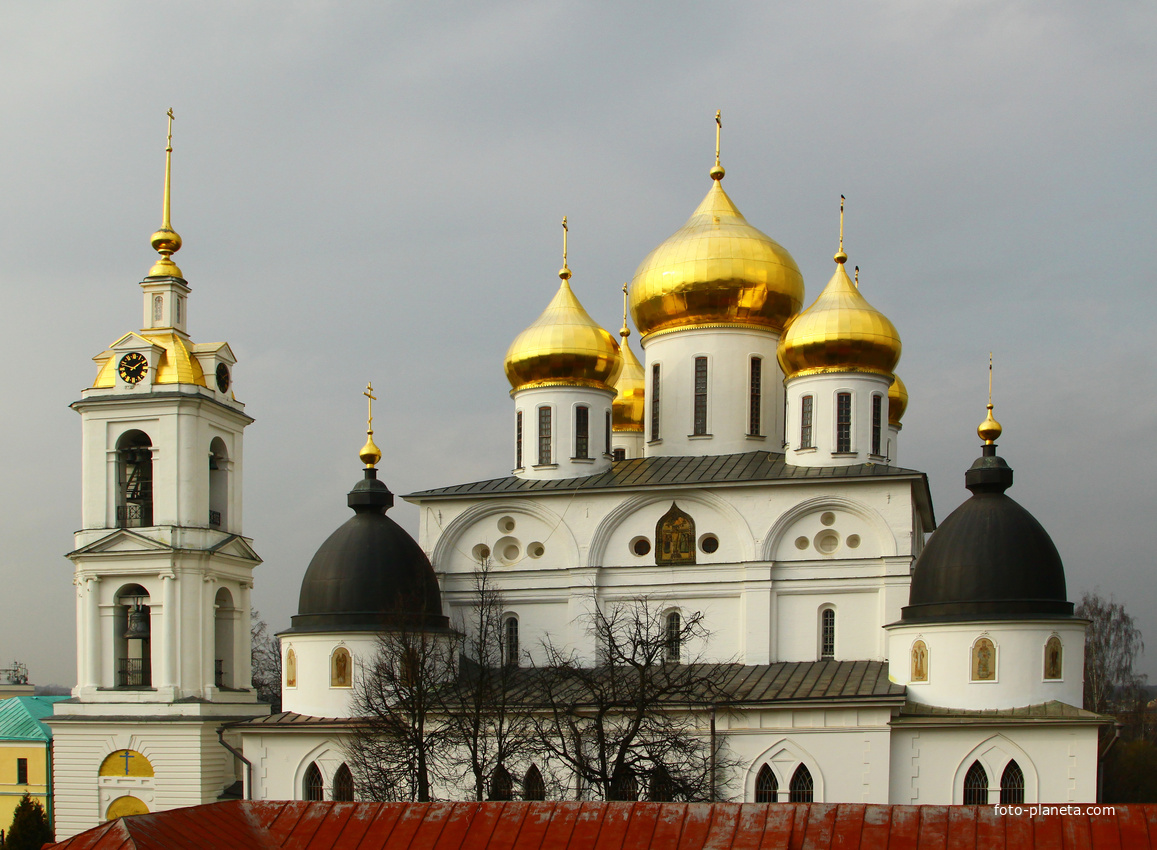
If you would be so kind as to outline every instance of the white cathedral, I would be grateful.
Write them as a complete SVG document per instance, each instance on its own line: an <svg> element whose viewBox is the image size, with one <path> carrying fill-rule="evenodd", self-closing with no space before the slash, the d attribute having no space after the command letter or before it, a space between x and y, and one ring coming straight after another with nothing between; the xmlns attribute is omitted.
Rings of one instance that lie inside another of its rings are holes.
<svg viewBox="0 0 1157 850"><path fill-rule="evenodd" d="M355 515L324 542L307 571L292 626L281 633L284 712L272 716L250 686L250 595L259 558L242 530L243 430L252 421L232 393L234 358L227 343L194 344L187 333L189 285L172 258L182 242L168 221L171 141L167 152L163 225L151 240L160 257L143 281L143 324L97 356L97 377L72 406L83 421L82 523L74 544L78 685L52 718L58 839L119 815L212 802L239 779L251 799L353 799L355 792L343 748L354 686L382 631L413 617L438 629L463 624L479 562L487 559L504 601L503 634L511 656L533 664L546 636L596 664L598 653L583 617L594 608L644 597L673 622L700 613L711 640L671 651L733 666L742 687L717 726L737 766L719 780L723 800L879 803L1092 802L1096 796L1099 716L1081 710L1084 621L1074 618L1058 553L1040 523L1006 495L1013 473L995 451L1000 429L990 413L979 429L983 453L965 475L971 497L937 527L925 474L899 466L899 437L908 395L895 371L902 347L893 323L868 303L846 271L842 240L831 279L806 309L804 280L789 252L745 220L724 189L717 152L707 195L685 224L644 258L627 288L619 342L588 315L572 289L565 251L558 293L505 354L513 404L510 476L411 493L421 515L417 542L386 516L393 497L376 476L377 447L363 449L364 477L347 496ZM526 763L505 765L517 780L559 767ZM642 363L629 346L628 310L640 335ZM395 611L403 586L419 610Z"/></svg>

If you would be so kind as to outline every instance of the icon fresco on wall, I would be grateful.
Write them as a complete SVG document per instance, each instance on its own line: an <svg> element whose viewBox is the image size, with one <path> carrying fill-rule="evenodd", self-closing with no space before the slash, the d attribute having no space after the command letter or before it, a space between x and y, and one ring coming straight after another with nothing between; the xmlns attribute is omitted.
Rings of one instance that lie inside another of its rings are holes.
<svg viewBox="0 0 1157 850"><path fill-rule="evenodd" d="M349 651L343 647L339 647L332 655L331 687L351 687L352 683L351 676L351 661Z"/></svg>
<svg viewBox="0 0 1157 850"><path fill-rule="evenodd" d="M655 556L657 565L679 565L696 563L695 542L695 522L673 502L671 508L657 523Z"/></svg>
<svg viewBox="0 0 1157 850"><path fill-rule="evenodd" d="M996 659L996 653L994 645L988 638L980 638L973 644L972 661L972 681L995 681Z"/></svg>
<svg viewBox="0 0 1157 850"><path fill-rule="evenodd" d="M291 647L287 652L285 665L286 673L286 687L297 687L297 672L296 655L294 650Z"/></svg>
<svg viewBox="0 0 1157 850"><path fill-rule="evenodd" d="M928 653L926 645L922 640L917 640L913 645L912 650L911 673L910 681L914 682L928 682Z"/></svg>
<svg viewBox="0 0 1157 850"><path fill-rule="evenodd" d="M1062 678L1062 645L1058 636L1052 635L1046 643L1045 652L1045 663L1044 678L1051 680L1058 680Z"/></svg>

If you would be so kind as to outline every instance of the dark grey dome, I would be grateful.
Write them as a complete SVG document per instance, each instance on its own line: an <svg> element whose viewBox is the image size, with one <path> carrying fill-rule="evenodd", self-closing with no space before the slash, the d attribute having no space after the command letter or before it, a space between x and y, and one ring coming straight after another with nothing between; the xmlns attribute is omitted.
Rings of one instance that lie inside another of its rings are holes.
<svg viewBox="0 0 1157 850"><path fill-rule="evenodd" d="M302 581L297 615L293 616L291 632L382 630L394 628L448 628L448 619L442 613L438 582L428 558L411 536L384 513L393 505L393 494L376 477L376 469L366 468L365 477L349 492L347 502L356 514L329 536L315 554Z"/></svg>
<svg viewBox="0 0 1157 850"><path fill-rule="evenodd" d="M1072 617L1074 605L1068 601L1063 566L1057 549L1041 524L1028 511L1004 493L1012 485L1013 471L995 452L995 446L984 446L984 453L966 473L966 485L973 495L939 525L914 565L908 606L902 609L902 622Z"/></svg>

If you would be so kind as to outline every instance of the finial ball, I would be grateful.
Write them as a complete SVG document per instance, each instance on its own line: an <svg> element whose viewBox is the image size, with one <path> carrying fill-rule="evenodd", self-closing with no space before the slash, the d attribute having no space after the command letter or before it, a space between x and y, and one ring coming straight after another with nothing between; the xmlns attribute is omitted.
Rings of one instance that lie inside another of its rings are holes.
<svg viewBox="0 0 1157 850"><path fill-rule="evenodd" d="M170 255L177 252L181 248L182 242L181 237L174 230L163 229L155 232L151 238L151 245L154 250L164 255Z"/></svg>
<svg viewBox="0 0 1157 850"><path fill-rule="evenodd" d="M994 418L992 414L993 404L987 405L987 414L986 418L978 427L977 431L978 435L986 445L993 445L1002 433L1002 426Z"/></svg>
<svg viewBox="0 0 1157 850"><path fill-rule="evenodd" d="M722 166L717 164L711 168L709 173L712 180L720 181L725 175L725 170Z"/></svg>
<svg viewBox="0 0 1157 850"><path fill-rule="evenodd" d="M565 281L570 279L572 277L572 273L570 269L564 266L558 273L559 278Z"/></svg>
<svg viewBox="0 0 1157 850"><path fill-rule="evenodd" d="M846 263L848 258L846 253L842 251L838 251L834 256L835 262L842 264Z"/></svg>

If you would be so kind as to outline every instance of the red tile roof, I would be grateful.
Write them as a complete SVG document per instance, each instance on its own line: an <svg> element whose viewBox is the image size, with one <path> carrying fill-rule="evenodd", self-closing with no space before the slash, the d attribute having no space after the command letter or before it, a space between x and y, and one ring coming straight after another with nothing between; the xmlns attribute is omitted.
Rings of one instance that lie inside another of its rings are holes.
<svg viewBox="0 0 1157 850"><path fill-rule="evenodd" d="M652 848L663 850L831 850L856 848L986 850L1033 847L1066 850L1157 847L1157 805L1115 806L1111 814L1089 814L1086 806L1062 806L1067 812L1034 816L996 813L995 807L858 805L850 804L718 804L557 802L513 803L433 803L429 804L233 801L124 818L95 828L51 847L73 850L158 850L254 848L261 850L543 850L626 850Z"/></svg>

